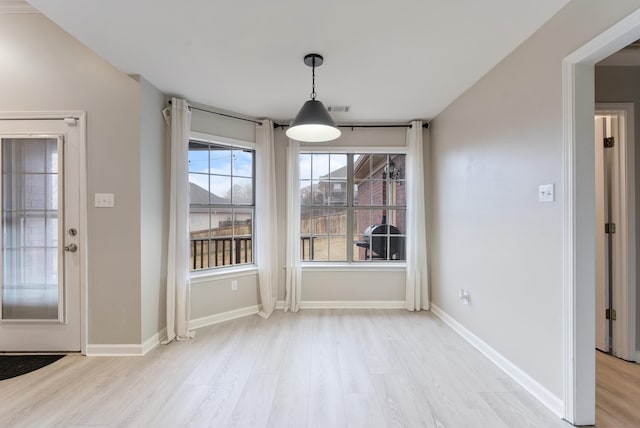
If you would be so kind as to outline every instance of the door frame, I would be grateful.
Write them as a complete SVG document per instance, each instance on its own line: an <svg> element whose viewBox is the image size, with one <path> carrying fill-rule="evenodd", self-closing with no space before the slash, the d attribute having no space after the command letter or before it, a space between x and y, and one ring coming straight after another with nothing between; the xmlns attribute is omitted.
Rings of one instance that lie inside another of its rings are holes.
<svg viewBox="0 0 640 428"><path fill-rule="evenodd" d="M634 41L640 39L640 9L638 9L566 57L562 61L562 113L563 183L564 189L563 204L563 398L565 409L565 419L576 425L587 425L595 423L595 272L593 265L595 254L595 238L594 181L595 177L594 146L595 64Z"/></svg>
<svg viewBox="0 0 640 428"><path fill-rule="evenodd" d="M66 110L64 111L33 111L0 112L0 120L58 120L65 121L71 118L75 119L79 135L79 163L78 167L79 187L79 228L84 233L79 233L80 288L80 332L81 354L86 355L88 339L88 273L87 269L88 263L88 239L87 202L87 160L86 143L87 139L86 130L86 112L79 110Z"/></svg>
<svg viewBox="0 0 640 428"><path fill-rule="evenodd" d="M618 261L614 261L614 278L618 278L619 282L614 282L614 290L613 303L618 315L613 329L614 347L614 355L629 361L636 361L636 258L635 183L635 164L634 103L595 103L595 114L617 114L624 119L620 128L625 137L614 143L618 145L617 173L618 177L614 200L618 202L616 209L619 215L619 219L617 223L614 246L616 251L620 256ZM602 225L596 225L596 230Z"/></svg>

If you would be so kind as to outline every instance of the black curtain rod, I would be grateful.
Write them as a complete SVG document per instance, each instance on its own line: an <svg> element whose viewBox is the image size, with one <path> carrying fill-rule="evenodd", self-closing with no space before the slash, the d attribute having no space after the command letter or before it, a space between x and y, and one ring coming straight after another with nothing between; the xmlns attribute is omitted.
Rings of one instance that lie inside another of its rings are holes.
<svg viewBox="0 0 640 428"><path fill-rule="evenodd" d="M262 122L255 120L245 118L232 115L203 109L189 105L188 108L191 110L195 110L204 112L221 116L249 122L257 124L262 125ZM172 105L172 103L171 99L167 102Z"/></svg>
<svg viewBox="0 0 640 428"><path fill-rule="evenodd" d="M248 119L232 115L207 110L191 106L190 105L190 109L196 110L208 113L226 117L244 121L249 122L256 124L262 125L262 122L256 120Z"/></svg>
<svg viewBox="0 0 640 428"><path fill-rule="evenodd" d="M412 124L397 124L393 125L337 125L338 128L352 128L350 129L359 128L412 128ZM279 124L274 122L274 128L282 128L289 127L289 125L283 124ZM428 128L430 124L424 123L422 128Z"/></svg>
<svg viewBox="0 0 640 428"><path fill-rule="evenodd" d="M40 121L61 121L67 118L72 118L77 120L81 119L79 117L71 116L66 116L68 117L46 118L31 118L25 117L19 118L21 117L11 118L0 118L0 121L31 121L35 120Z"/></svg>
<svg viewBox="0 0 640 428"><path fill-rule="evenodd" d="M338 125L339 128L352 128L350 129L359 128L412 128L411 124L398 124L394 125ZM240 117L228 114L207 110L196 107L189 105L189 110L196 110L212 114L218 115L235 119L249 122L262 125L262 122L255 120ZM285 124L279 124L274 121L273 126L275 129L289 127L289 125ZM429 128L429 123L424 123L422 128ZM167 103L172 104L171 99Z"/></svg>

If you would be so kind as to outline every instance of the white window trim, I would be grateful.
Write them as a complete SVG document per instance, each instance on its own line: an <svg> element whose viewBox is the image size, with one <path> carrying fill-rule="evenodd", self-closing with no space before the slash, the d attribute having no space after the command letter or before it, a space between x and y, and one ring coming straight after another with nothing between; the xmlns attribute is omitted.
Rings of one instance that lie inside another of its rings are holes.
<svg viewBox="0 0 640 428"><path fill-rule="evenodd" d="M242 265L238 266L213 269L209 269L205 271L195 271L191 273L190 280L191 285L209 285L211 282L234 278L257 275L258 271L258 267L254 264Z"/></svg>
<svg viewBox="0 0 640 428"><path fill-rule="evenodd" d="M391 260L384 263L358 261L350 263L340 262L301 262L301 267L302 271L307 272L323 271L324 272L331 271L342 272L347 271L351 272L358 271L366 272L377 271L402 271L402 272L406 271L406 262L402 261L395 261Z"/></svg>
<svg viewBox="0 0 640 428"><path fill-rule="evenodd" d="M353 146L343 146L339 147L333 146L300 146L300 154L319 153L348 154L407 154L406 146L383 146L375 147Z"/></svg>
<svg viewBox="0 0 640 428"><path fill-rule="evenodd" d="M205 284L209 282L236 277L254 275L258 273L258 268L255 263L232 266L212 268L200 270L190 271L190 281L191 285ZM198 142L238 147L252 150L257 153L256 146L254 142L209 134L193 131L188 135L190 139ZM255 227L251 238L255 241ZM254 163L256 161L254 155Z"/></svg>
<svg viewBox="0 0 640 428"><path fill-rule="evenodd" d="M213 144L233 146L254 150L257 148L254 142L226 137L192 131L190 134L190 139L200 142Z"/></svg>

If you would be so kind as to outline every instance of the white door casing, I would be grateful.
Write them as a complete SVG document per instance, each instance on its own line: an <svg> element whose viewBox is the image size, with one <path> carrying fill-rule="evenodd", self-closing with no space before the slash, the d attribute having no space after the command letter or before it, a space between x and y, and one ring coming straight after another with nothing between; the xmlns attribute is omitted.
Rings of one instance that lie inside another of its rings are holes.
<svg viewBox="0 0 640 428"><path fill-rule="evenodd" d="M595 272L593 265L595 255L594 218L594 153L593 149L594 133L594 64L640 38L640 9L632 13L563 59L562 64L563 136L563 185L564 189L563 210L563 353L564 368L563 373L565 419L576 425L589 425L595 423Z"/></svg>
<svg viewBox="0 0 640 428"><path fill-rule="evenodd" d="M48 242L53 239L57 244L48 244L44 251L58 258L57 273L44 275L60 284L59 298L53 314L50 307L46 315L42 316L43 311L33 312L25 303L23 315L13 315L7 310L0 319L0 352L84 352L86 345L86 197L85 114L81 112L56 112L52 113L0 113L0 137L3 145L14 144L18 149L22 142L36 147L39 141L54 147L57 141L58 152L54 156L58 169L52 182L57 182L58 197L48 196L58 201L57 214L57 233L53 233L51 225L42 240ZM7 263L5 274L11 275L12 266L22 266L29 263L12 263L10 238L5 229L3 239L3 249L7 243L7 254L1 258ZM6 293L7 309L21 309L20 294L11 302L9 298L14 293ZM16 191L12 189L12 197L3 198L3 203L9 207ZM27 194L34 189L28 185L16 185ZM29 271L22 274L23 283L29 286ZM23 250L24 254L19 257L20 261L28 260L27 251ZM24 215L14 217L23 222L28 221ZM3 166L3 172L10 161L8 154ZM48 208L42 216L49 216L51 212ZM2 176L10 183L9 177L6 173ZM52 175L45 175L48 184Z"/></svg>

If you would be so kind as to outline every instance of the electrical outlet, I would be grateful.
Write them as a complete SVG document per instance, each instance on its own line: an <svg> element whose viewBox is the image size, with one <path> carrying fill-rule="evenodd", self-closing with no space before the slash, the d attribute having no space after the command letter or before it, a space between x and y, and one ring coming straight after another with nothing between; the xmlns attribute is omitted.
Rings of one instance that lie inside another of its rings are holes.
<svg viewBox="0 0 640 428"><path fill-rule="evenodd" d="M469 297L469 292L463 289L460 289L459 296L460 300L466 305L469 304L469 300L470 296Z"/></svg>
<svg viewBox="0 0 640 428"><path fill-rule="evenodd" d="M94 206L104 208L110 208L115 206L115 198L113 193L95 193L94 198Z"/></svg>
<svg viewBox="0 0 640 428"><path fill-rule="evenodd" d="M539 188L539 202L554 202L554 185L552 184L547 184L545 185L540 185Z"/></svg>
<svg viewBox="0 0 640 428"><path fill-rule="evenodd" d="M232 280L231 283L231 290L233 291L237 291L238 289L238 281L236 280Z"/></svg>

